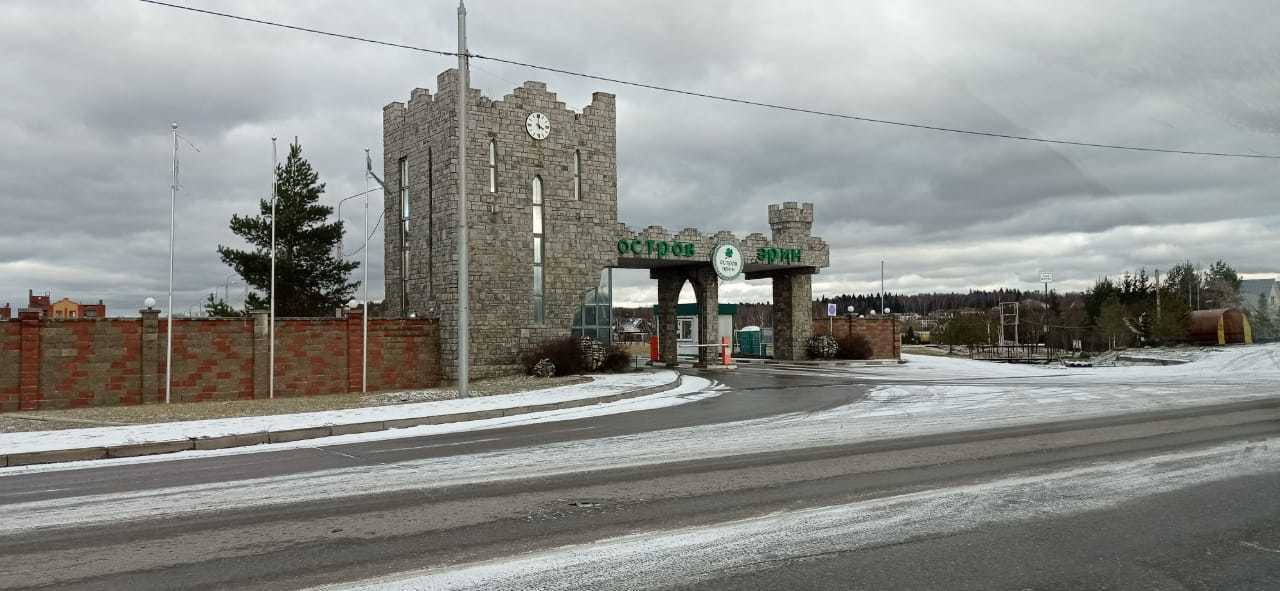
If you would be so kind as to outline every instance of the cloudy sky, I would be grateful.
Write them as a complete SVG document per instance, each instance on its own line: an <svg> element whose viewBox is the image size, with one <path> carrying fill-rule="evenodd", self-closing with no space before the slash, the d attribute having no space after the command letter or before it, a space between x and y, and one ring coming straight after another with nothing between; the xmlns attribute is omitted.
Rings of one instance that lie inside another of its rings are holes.
<svg viewBox="0 0 1280 591"><path fill-rule="evenodd" d="M1280 154L1280 14L1271 2L738 2L470 1L469 44L478 53L687 89L885 119L1082 141L1210 151ZM631 224L767 232L767 203L812 200L818 210L815 231L832 245L832 266L815 280L815 294L875 291L884 259L889 291L906 292L1001 287L1035 288L1038 271L1054 271L1060 289L1084 289L1099 275L1225 258L1244 273L1270 275L1280 270L1280 161L1120 152L955 135L824 118L696 99L478 61L472 84L495 98L526 80L541 80L579 110L596 89L618 94L620 219ZM270 137L298 138L328 187L328 202L363 190L363 148L380 155L381 109L457 63L449 58L281 30L127 1L5 0L0 7L0 245L0 300L22 305L28 288L83 300L104 299L114 314L135 311L147 295L162 299L167 283L170 121L200 150L182 144L183 189L178 202L176 309L183 311L228 280L214 248L237 242L226 226L232 213L251 211L270 186ZM309 27L446 50L456 47L454 1L173 2ZM642 272L619 273L618 304L652 302L657 292ZM722 285L722 301L762 301L770 297L767 281ZM382 297L381 232L371 246L371 295ZM238 304L242 289L232 278L231 299Z"/></svg>

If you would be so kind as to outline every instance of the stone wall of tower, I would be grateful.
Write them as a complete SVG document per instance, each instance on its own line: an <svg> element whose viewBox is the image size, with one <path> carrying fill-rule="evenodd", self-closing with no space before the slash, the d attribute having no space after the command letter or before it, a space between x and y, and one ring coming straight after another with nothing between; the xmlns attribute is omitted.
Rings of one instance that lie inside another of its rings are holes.
<svg viewBox="0 0 1280 591"><path fill-rule="evenodd" d="M616 263L615 230L617 219L616 115L613 95L598 92L580 114L569 109L541 83L528 82L498 102L470 89L467 155L472 376L478 378L518 371L521 352L545 339L569 334L572 319L586 291L597 285L600 270ZM442 364L448 378L455 374L457 354L457 181L456 69L438 75L436 95L417 89L408 104L392 103L384 110L384 173L389 192L385 214L387 303L390 313L423 315L440 318ZM533 292L532 182L536 175L543 181L545 314L542 322L534 321ZM410 197L409 263L404 269L400 237L399 159L408 158ZM525 118L534 111L546 114L552 123L549 137L536 141L526 133ZM581 152L581 198L574 199L574 151ZM489 180L489 142L496 146L496 184L491 192Z"/></svg>

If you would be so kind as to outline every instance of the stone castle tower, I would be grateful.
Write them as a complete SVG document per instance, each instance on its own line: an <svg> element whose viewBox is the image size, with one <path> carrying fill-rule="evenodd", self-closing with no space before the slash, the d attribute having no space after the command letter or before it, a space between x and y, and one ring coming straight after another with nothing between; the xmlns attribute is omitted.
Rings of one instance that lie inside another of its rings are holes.
<svg viewBox="0 0 1280 591"><path fill-rule="evenodd" d="M615 96L598 92L580 113L569 109L543 83L528 82L497 102L471 88L468 93L467 150L472 378L479 378L516 372L520 351L549 337L566 335L584 296L599 283L601 270L616 262L617 188ZM442 370L451 378L457 367L457 112L458 72L452 68L437 76L437 93L415 88L408 103L393 102L384 107L384 176L388 192L384 212L386 300L389 315L439 317ZM536 138L527 125L535 113L550 126L545 137Z"/></svg>

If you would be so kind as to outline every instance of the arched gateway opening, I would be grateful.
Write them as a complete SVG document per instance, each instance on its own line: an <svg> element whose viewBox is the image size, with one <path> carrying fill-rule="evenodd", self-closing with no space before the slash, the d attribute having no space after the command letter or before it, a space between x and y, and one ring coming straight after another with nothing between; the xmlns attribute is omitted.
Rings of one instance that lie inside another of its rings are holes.
<svg viewBox="0 0 1280 591"><path fill-rule="evenodd" d="M811 276L829 264L829 249L822 239L810 235L813 219L813 204L788 202L769 206L770 238L755 232L740 240L728 230L706 235L695 229L686 229L674 234L657 225L637 232L620 225L616 244L617 260L615 267L649 269L650 277L658 282L657 328L661 361L669 365L677 365L679 329L676 312L681 290L688 283L693 289L697 305L697 343L707 345L719 343L722 336L718 320L720 275L713 264L718 249L739 250L740 272L749 279L770 278L773 284L775 358L791 360L804 359L805 343L812 333L811 302ZM697 365L713 364L720 352L712 346L698 348Z"/></svg>

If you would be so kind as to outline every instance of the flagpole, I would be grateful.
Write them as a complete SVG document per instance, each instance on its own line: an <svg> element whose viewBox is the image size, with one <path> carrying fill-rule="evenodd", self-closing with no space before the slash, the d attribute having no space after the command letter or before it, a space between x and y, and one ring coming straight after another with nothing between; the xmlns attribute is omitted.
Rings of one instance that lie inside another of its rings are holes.
<svg viewBox="0 0 1280 591"><path fill-rule="evenodd" d="M270 287L269 338L269 400L274 398L274 356L276 312L276 211L278 192L278 187L276 170L278 166L277 159L276 137L272 137L272 178L271 211Z"/></svg>
<svg viewBox="0 0 1280 591"><path fill-rule="evenodd" d="M363 293L362 298L364 302L362 320L362 393L367 393L368 347L369 305L368 280L369 256L368 242L369 238L369 172L367 171L365 177L365 191L363 199L364 205L364 251L363 272ZM369 151L366 148L366 161L370 162Z"/></svg>
<svg viewBox="0 0 1280 591"><path fill-rule="evenodd" d="M168 302L166 339L165 402L171 403L172 362L173 350L173 288L175 237L175 215L176 193L178 186L178 123L172 122L171 129L173 138L172 175L172 180L170 196L170 228L168 278Z"/></svg>

